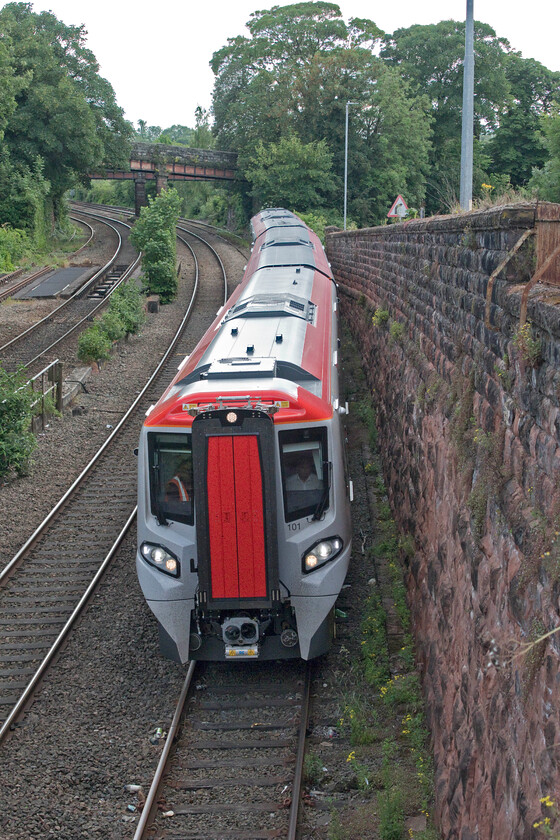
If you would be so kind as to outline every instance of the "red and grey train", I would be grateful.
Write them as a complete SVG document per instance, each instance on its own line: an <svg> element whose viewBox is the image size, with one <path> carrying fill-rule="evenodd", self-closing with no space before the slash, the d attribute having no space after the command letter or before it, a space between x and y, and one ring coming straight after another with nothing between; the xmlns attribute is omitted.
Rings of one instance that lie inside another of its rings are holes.
<svg viewBox="0 0 560 840"><path fill-rule="evenodd" d="M156 405L148 411L140 437L137 571L142 591L158 622L161 652L182 663L190 659L221 660L232 658L313 658L327 651L332 638L334 606L347 572L351 548L351 483L346 473L338 375L337 289L320 240L297 216L283 209L267 209L252 218L253 248L243 279Z"/></svg>

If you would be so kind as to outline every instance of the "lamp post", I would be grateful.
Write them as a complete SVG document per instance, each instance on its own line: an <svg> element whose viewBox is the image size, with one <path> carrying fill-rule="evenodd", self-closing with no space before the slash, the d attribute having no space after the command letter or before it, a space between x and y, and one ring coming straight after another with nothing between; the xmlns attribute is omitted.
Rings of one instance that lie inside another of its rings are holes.
<svg viewBox="0 0 560 840"><path fill-rule="evenodd" d="M466 26L465 33L465 49L463 95L462 130L461 157L460 190L460 205L462 210L468 211L472 209L473 152L474 66L474 34L473 11L473 0L467 0Z"/></svg>
<svg viewBox="0 0 560 840"><path fill-rule="evenodd" d="M344 178L344 231L347 227L347 181L348 159L348 137L349 115L349 105L356 105L359 103L352 101L346 101L345 118L345 155Z"/></svg>

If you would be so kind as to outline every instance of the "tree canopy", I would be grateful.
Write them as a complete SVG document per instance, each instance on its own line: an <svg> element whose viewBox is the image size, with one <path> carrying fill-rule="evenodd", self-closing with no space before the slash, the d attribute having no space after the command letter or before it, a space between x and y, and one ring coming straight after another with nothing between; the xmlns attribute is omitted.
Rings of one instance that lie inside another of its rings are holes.
<svg viewBox="0 0 560 840"><path fill-rule="evenodd" d="M254 12L246 25L248 34L232 38L212 56L211 66L215 76L213 99L214 129L217 147L238 151L240 170L250 181L250 193L259 201L274 191L272 167L259 165L275 158L286 144L298 139L302 147L325 142L333 163L328 180L336 189L309 191L301 211L334 210L341 197L346 139L345 122L347 102L349 110L348 157L348 213L361 225L382 221L397 193L406 194L408 204L418 206L425 200L428 212L448 211L456 204L459 195L465 22L448 20L432 25L415 25L386 34L370 19L343 19L338 5L327 2L301 2ZM542 169L550 155L550 126L543 141L542 122L559 100L559 75L518 53L486 23L474 21L475 74L474 165L473 185L475 198L484 194L483 183L521 188L529 183L533 170ZM310 201L320 202L321 207L311 207Z"/></svg>
<svg viewBox="0 0 560 840"><path fill-rule="evenodd" d="M240 169L249 180L253 196L261 201L279 191L271 161L284 157L289 147L299 154L310 154L314 161L323 148L332 161L332 171L325 169L327 157L321 152L322 165L301 171L293 188L299 202L296 208L303 212L336 207L336 196L341 197L345 148L345 104L352 101L349 137L349 208L358 223L370 224L384 216L399 191L407 190L411 203L422 202L430 133L427 98L412 92L409 85L372 53L383 34L373 21L353 18L346 24L336 3L304 2L253 13L247 25L251 37L234 37L212 57L211 66L216 76L213 99L214 127L217 147L238 150ZM281 175L286 176L287 159Z"/></svg>
<svg viewBox="0 0 560 840"><path fill-rule="evenodd" d="M491 158L491 168L493 172L508 176L514 188L525 186L530 180L533 169L543 167L547 159L547 149L541 134L542 117L552 113L555 101L560 93L560 73L551 71L534 59L523 59L518 52L512 52L507 55L505 65L506 76L510 87L510 94L499 125L485 147L485 151Z"/></svg>
<svg viewBox="0 0 560 840"><path fill-rule="evenodd" d="M116 102L112 86L99 75L99 67L93 54L86 46L86 32L82 26L67 26L49 12L33 13L31 3L8 3L0 11L0 130L4 133L0 171L0 221L7 221L12 203L11 174L22 183L39 175L44 179L43 196L48 194L56 217L60 212L63 193L78 181L86 181L89 172L102 166L117 167L127 160L129 138L133 131ZM30 212L20 218L22 226L29 226Z"/></svg>

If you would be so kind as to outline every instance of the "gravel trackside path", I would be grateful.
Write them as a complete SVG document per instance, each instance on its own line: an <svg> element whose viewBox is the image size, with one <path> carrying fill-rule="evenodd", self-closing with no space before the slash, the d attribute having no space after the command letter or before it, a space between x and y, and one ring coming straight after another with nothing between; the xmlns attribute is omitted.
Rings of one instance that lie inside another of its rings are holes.
<svg viewBox="0 0 560 840"><path fill-rule="evenodd" d="M134 571L135 533L126 538L88 611L69 640L54 669L48 675L30 711L0 750L0 840L29 840L33 838L102 838L106 840L132 836L137 815L127 809L137 798L124 790L124 785L139 782L147 786L161 750L149 740L156 728L169 726L167 717L183 681L183 669L159 656L155 623L143 600ZM155 314L150 314L141 334L118 345L107 363L91 377L84 392L62 419L55 419L40 439L29 476L0 486L0 539L3 548L1 566L7 563L86 464L133 399L157 363L181 319L193 283L192 258L182 246L178 248L182 271L178 299ZM232 282L240 280L246 257L222 244L217 244ZM208 302L208 311L190 326L194 346L215 313L216 305ZM205 272L216 272L214 258L197 249L202 285Z"/></svg>

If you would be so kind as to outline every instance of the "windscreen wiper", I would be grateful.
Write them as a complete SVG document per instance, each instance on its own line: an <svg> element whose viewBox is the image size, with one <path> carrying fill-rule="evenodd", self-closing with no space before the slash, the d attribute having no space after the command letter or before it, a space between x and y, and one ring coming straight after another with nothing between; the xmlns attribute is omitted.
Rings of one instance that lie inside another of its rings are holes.
<svg viewBox="0 0 560 840"><path fill-rule="evenodd" d="M152 466L155 476L155 487L151 490L153 501L152 508L155 514L158 524L162 526L168 526L169 523L163 512L160 502L158 500L158 494L157 489L160 485L160 469L159 464L155 464Z"/></svg>
<svg viewBox="0 0 560 840"><path fill-rule="evenodd" d="M327 480L326 485L320 498L312 518L313 521L317 520L321 518L327 506L330 492L332 471L332 462L324 462L323 467L323 475L327 474Z"/></svg>

